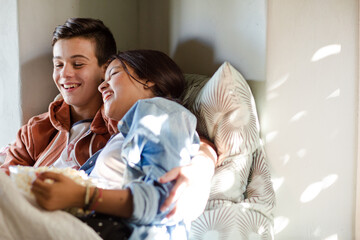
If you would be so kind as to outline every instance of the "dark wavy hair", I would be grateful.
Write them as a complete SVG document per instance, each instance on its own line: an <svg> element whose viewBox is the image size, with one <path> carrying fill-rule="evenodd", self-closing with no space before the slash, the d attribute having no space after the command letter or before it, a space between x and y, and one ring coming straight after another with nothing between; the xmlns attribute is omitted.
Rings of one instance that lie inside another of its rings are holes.
<svg viewBox="0 0 360 240"><path fill-rule="evenodd" d="M185 81L183 73L179 67L169 56L162 52L154 50L130 50L128 51L120 52L109 59L109 65L113 60L117 59L121 62L123 69L133 78L137 78L155 83L151 89L155 96L169 98L175 100L179 100L180 95L182 94L185 88ZM133 70L137 76L132 76L128 70L127 66L133 69Z"/></svg>
<svg viewBox="0 0 360 240"><path fill-rule="evenodd" d="M116 53L116 43L112 33L104 24L101 20L89 18L69 18L64 24L56 27L53 33L52 46L60 39L68 39L76 37L79 37L92 40L96 43L95 54L98 60L98 65L101 66L106 63L110 56Z"/></svg>

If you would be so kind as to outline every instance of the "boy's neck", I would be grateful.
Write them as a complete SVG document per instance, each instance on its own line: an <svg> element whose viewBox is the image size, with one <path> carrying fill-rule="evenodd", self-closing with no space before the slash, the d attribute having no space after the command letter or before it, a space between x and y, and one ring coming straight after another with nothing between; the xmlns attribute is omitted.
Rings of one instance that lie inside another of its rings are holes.
<svg viewBox="0 0 360 240"><path fill-rule="evenodd" d="M85 109L77 108L73 107L69 108L71 109L71 124L73 124L79 121L87 119L93 119L101 106L101 105L97 107L99 108Z"/></svg>

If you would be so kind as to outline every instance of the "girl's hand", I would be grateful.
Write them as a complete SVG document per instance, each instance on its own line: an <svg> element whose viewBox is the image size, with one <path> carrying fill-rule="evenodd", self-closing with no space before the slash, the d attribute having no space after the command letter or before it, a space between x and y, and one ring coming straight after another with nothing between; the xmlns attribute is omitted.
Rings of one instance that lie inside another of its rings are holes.
<svg viewBox="0 0 360 240"><path fill-rule="evenodd" d="M34 193L36 200L39 205L47 210L57 210L72 207L83 207L84 203L85 187L78 184L69 178L61 174L52 172L45 172L38 175L32 185L32 192Z"/></svg>

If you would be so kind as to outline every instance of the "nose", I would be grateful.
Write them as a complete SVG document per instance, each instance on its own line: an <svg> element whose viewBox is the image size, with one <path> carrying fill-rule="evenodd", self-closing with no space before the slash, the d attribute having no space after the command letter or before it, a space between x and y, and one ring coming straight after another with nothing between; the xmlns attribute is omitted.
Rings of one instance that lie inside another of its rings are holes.
<svg viewBox="0 0 360 240"><path fill-rule="evenodd" d="M73 77L74 73L72 66L68 64L65 64L61 70L60 74L61 78L68 78Z"/></svg>
<svg viewBox="0 0 360 240"><path fill-rule="evenodd" d="M101 94L108 86L108 85L107 81L103 81L98 87L98 90Z"/></svg>

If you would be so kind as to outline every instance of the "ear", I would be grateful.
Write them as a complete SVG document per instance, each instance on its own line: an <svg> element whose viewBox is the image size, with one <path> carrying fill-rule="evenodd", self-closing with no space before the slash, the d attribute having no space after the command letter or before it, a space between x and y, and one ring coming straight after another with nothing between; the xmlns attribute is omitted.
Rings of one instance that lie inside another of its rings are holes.
<svg viewBox="0 0 360 240"><path fill-rule="evenodd" d="M155 84L155 83L149 80L146 80L145 84L149 87L147 88L150 88L156 85Z"/></svg>

